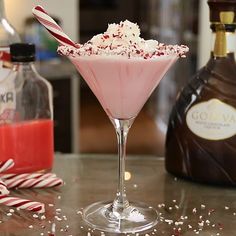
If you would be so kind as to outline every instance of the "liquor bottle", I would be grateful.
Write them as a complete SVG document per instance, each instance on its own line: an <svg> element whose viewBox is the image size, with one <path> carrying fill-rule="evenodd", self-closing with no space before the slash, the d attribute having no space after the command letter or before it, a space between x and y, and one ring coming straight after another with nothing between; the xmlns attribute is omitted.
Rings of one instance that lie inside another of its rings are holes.
<svg viewBox="0 0 236 236"><path fill-rule="evenodd" d="M166 140L166 144L165 163L167 171L175 175L187 178L196 181L207 183L229 185L236 185L236 67L234 54L236 43L236 36L235 32L236 26L236 0L209 0L211 28L213 36L212 52L208 63L201 69L197 73L188 83L180 93L170 115Z"/></svg>
<svg viewBox="0 0 236 236"><path fill-rule="evenodd" d="M34 65L35 59L35 46L32 44L17 43L10 45L11 60L13 64L13 68L7 77L2 80L0 84L0 163L9 159L14 159L15 164L13 168L9 169L8 173L26 173L38 171L45 172L51 170L53 163L53 115L52 92L52 87L50 83L39 75L36 70Z"/></svg>
<svg viewBox="0 0 236 236"><path fill-rule="evenodd" d="M10 60L10 51L9 46L10 44L20 42L20 38L18 34L12 25L11 25L6 17L5 12L4 0L0 0L0 81L4 78L9 74L11 65Z"/></svg>

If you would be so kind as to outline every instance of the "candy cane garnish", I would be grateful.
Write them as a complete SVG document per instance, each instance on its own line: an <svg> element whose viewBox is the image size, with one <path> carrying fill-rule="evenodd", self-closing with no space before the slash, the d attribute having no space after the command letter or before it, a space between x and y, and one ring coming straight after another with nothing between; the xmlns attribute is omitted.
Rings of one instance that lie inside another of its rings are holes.
<svg viewBox="0 0 236 236"><path fill-rule="evenodd" d="M63 183L62 179L53 177L54 178L40 179L35 178L33 179L19 179L17 180L7 179L5 181L6 186L7 184L7 188L45 188L52 187L61 186Z"/></svg>
<svg viewBox="0 0 236 236"><path fill-rule="evenodd" d="M59 43L59 44L64 45L70 46L77 47L75 43L64 33L62 29L48 14L42 7L38 5L32 9L32 12L33 14L37 19L49 32Z"/></svg>
<svg viewBox="0 0 236 236"><path fill-rule="evenodd" d="M32 200L23 199L16 197L4 196L0 196L0 204L4 204L4 205L12 207L16 207L17 209L21 209L31 211L37 213L44 213L45 211L45 206L43 203L31 201Z"/></svg>
<svg viewBox="0 0 236 236"><path fill-rule="evenodd" d="M14 166L14 162L13 159L8 159L8 160L1 162L0 163L0 173L4 172L5 171L6 171Z"/></svg>

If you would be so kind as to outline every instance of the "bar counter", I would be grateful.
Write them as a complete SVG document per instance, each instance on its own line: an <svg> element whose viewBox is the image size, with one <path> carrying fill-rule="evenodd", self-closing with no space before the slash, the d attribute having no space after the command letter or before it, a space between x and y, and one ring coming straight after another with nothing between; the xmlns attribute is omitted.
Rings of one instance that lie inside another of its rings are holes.
<svg viewBox="0 0 236 236"><path fill-rule="evenodd" d="M125 234L128 235L139 235L150 236L154 235L179 236L183 235L186 236L198 235L205 236L223 236L236 235L236 188L211 186L194 183L180 179L166 173L164 166L164 159L150 156L128 156L126 163L127 178L126 183L126 190L129 200L136 201L143 201L158 210L159 217L157 225L148 231L137 234ZM55 158L54 172L65 181L65 185L57 188L39 189L24 189L11 191L11 195L34 200L45 203L46 211L44 215L37 215L23 210L11 212L8 212L11 208L1 205L0 224L0 236L7 236L90 236L115 235L117 234L104 233L90 228L83 222L81 212L83 208L92 203L97 201L113 199L116 193L117 173L117 157L114 155L77 155L69 154L67 155L57 154Z"/></svg>

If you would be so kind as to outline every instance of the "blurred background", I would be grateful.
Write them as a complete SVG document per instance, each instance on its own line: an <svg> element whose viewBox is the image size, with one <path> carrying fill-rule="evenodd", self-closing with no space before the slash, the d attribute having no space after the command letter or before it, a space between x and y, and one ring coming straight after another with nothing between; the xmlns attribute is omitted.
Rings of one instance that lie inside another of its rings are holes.
<svg viewBox="0 0 236 236"><path fill-rule="evenodd" d="M55 151L66 153L74 152L89 153L116 153L117 149L115 131L105 113L90 90L71 64L64 58L59 57L56 53L57 44L49 35L35 20L31 14L32 7L40 3L56 21L61 25L64 30L73 40L84 43L94 35L105 31L108 23L119 22L126 19L138 23L141 30L141 36L146 39L152 38L162 42L173 44L185 44L189 46L190 52L185 60L180 60L166 75L143 108L130 131L127 148L128 154L147 154L159 156L164 156L164 141L170 112L178 92L198 69L208 61L210 53L210 41L209 18L207 0L104 0L61 0L60 3L56 0L45 1L27 0L16 1L12 0L5 0L5 8L7 18L21 36L23 41L36 43L37 49L37 64L40 74L52 83L54 91L55 147Z"/></svg>

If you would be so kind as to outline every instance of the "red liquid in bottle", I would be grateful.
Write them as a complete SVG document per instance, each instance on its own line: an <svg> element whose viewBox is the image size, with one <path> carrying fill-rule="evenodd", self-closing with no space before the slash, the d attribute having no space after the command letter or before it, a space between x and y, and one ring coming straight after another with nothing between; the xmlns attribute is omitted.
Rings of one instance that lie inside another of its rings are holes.
<svg viewBox="0 0 236 236"><path fill-rule="evenodd" d="M22 173L39 171L46 170L44 171L52 169L53 159L53 121L48 119L43 119L39 120L21 122L13 124L0 125L0 161L4 161L12 157L16 165L5 173Z"/></svg>

